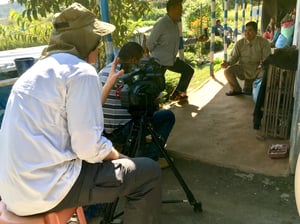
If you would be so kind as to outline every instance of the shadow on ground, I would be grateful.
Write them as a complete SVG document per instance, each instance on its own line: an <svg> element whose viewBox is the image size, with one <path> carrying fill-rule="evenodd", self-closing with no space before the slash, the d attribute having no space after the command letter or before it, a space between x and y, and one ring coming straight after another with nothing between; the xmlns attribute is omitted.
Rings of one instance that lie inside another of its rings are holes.
<svg viewBox="0 0 300 224"><path fill-rule="evenodd" d="M185 158L190 158L214 165L242 170L246 172L257 173L274 176L288 176L290 172L288 158L275 160L270 159L267 152L271 144L288 143L288 140L266 138L262 140L260 131L253 129L253 113L255 105L252 96L244 95L226 97L225 92L230 89L221 70L216 76L216 80L210 79L207 83L197 90L189 93L189 102L182 105L173 103L170 108L175 114L176 122L168 140L168 149L172 155L176 155Z"/></svg>
<svg viewBox="0 0 300 224"><path fill-rule="evenodd" d="M163 224L171 223L176 224L182 223L191 224L274 224L298 224L300 220L297 213L294 195L293 180L293 176L285 177L272 177L259 174L246 173L238 170L220 167L207 164L194 160L189 160L181 158L175 158L175 162L176 166L181 173L197 201L201 201L203 206L203 212L199 214L194 212L192 207L189 203L169 204L163 204ZM185 198L185 194L170 168L163 171L164 179L163 199L180 199Z"/></svg>
<svg viewBox="0 0 300 224"><path fill-rule="evenodd" d="M300 221L297 212L294 194L293 181L293 176L283 177L274 177L257 174L246 173L236 169L224 168L200 162L196 160L191 160L178 157L174 157L174 163L197 202L202 202L203 212L199 213L194 212L193 206L188 202L162 204L162 224L261 224L298 224ZM170 168L163 169L163 200L186 200L187 197L178 180ZM98 218L88 222L90 224L99 224L100 220ZM122 201L118 207L122 210Z"/></svg>

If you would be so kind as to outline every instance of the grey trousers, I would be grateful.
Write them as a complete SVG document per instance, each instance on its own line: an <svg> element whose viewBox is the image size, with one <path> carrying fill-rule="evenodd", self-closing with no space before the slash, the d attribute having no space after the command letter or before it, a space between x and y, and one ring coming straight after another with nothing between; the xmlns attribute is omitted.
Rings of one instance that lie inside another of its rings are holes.
<svg viewBox="0 0 300 224"><path fill-rule="evenodd" d="M63 201L50 211L56 211L65 208L102 203L112 202L119 197L125 197L124 218L123 220L124 224L160 224L161 198L161 170L157 163L151 159L147 158L139 157L137 158L125 159L121 159L110 161L106 161L102 163L91 164L84 162L80 175L73 187Z"/></svg>

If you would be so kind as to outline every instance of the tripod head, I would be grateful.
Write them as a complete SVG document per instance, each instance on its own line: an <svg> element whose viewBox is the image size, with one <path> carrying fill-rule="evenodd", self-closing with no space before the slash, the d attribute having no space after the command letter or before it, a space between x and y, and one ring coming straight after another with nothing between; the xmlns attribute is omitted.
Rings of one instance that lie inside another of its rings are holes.
<svg viewBox="0 0 300 224"><path fill-rule="evenodd" d="M153 116L154 112L158 110L159 109L159 105L157 104L151 103L153 104L147 104L144 106L132 106L128 108L128 112L132 115L133 119L133 120L137 120L141 119L141 117L147 118L151 118Z"/></svg>
<svg viewBox="0 0 300 224"><path fill-rule="evenodd" d="M120 92L120 98L122 106L128 109L130 113L134 115L137 110L139 115L141 111L148 111L148 114L152 112L153 113L157 107L157 99L160 94L165 88L165 80L163 70L161 66L156 62L154 58L144 58L139 65L139 68L132 71L132 72L125 74L121 76L119 81L124 85Z"/></svg>

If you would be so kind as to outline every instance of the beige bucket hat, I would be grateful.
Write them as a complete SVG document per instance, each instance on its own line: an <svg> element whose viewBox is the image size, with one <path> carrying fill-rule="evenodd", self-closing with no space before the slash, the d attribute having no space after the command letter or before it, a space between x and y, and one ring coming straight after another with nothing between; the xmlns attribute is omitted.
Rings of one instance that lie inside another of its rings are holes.
<svg viewBox="0 0 300 224"><path fill-rule="evenodd" d="M66 30L79 29L88 25L92 25L93 27L93 31L94 33L99 35L100 36L104 36L108 34L113 32L115 30L115 26L111 24L98 20L97 16L79 3L73 3L73 4L62 12L54 15L53 24L53 25L56 30L56 31L61 32Z"/></svg>
<svg viewBox="0 0 300 224"><path fill-rule="evenodd" d="M78 3L73 3L73 4L61 12L54 15L53 22L53 31L50 38L48 46L44 50L42 54L41 58L46 57L54 53L69 53L77 56L83 59L85 59L91 51L95 49L101 37L111 33L115 30L115 26L109 23L104 22L99 20L96 15L82 5Z"/></svg>

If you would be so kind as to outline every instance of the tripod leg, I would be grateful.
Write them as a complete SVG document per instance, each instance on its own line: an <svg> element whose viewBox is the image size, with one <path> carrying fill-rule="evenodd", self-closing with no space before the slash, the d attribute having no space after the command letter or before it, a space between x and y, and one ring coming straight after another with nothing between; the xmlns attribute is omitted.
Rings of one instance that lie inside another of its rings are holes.
<svg viewBox="0 0 300 224"><path fill-rule="evenodd" d="M143 137L144 135L143 120L139 121L134 121L131 126L129 134L127 138L126 143L124 147L124 152L122 153L130 157L136 157L142 154L144 149L144 143L145 139Z"/></svg>
<svg viewBox="0 0 300 224"><path fill-rule="evenodd" d="M124 147L124 154L130 157L135 157L137 154L141 153L140 150L143 150L144 140L144 134L143 129L144 131L143 123L144 125L143 119L141 119L140 122L133 122L130 128L130 130L126 143ZM103 219L100 224L112 224L113 221L120 216L125 212L120 212L119 214L115 214L115 213L119 199L116 199L114 202L106 204Z"/></svg>
<svg viewBox="0 0 300 224"><path fill-rule="evenodd" d="M182 187L185 192L189 202L194 208L194 211L197 212L202 212L202 206L201 202L197 202L192 193L185 182L181 175L175 166L173 162L170 158L170 157L166 151L163 146L164 144L157 134L153 129L151 125L151 123L150 123L147 125L147 129L152 136L153 138L153 140L156 145L160 150L162 154L167 161L174 174L178 180Z"/></svg>

